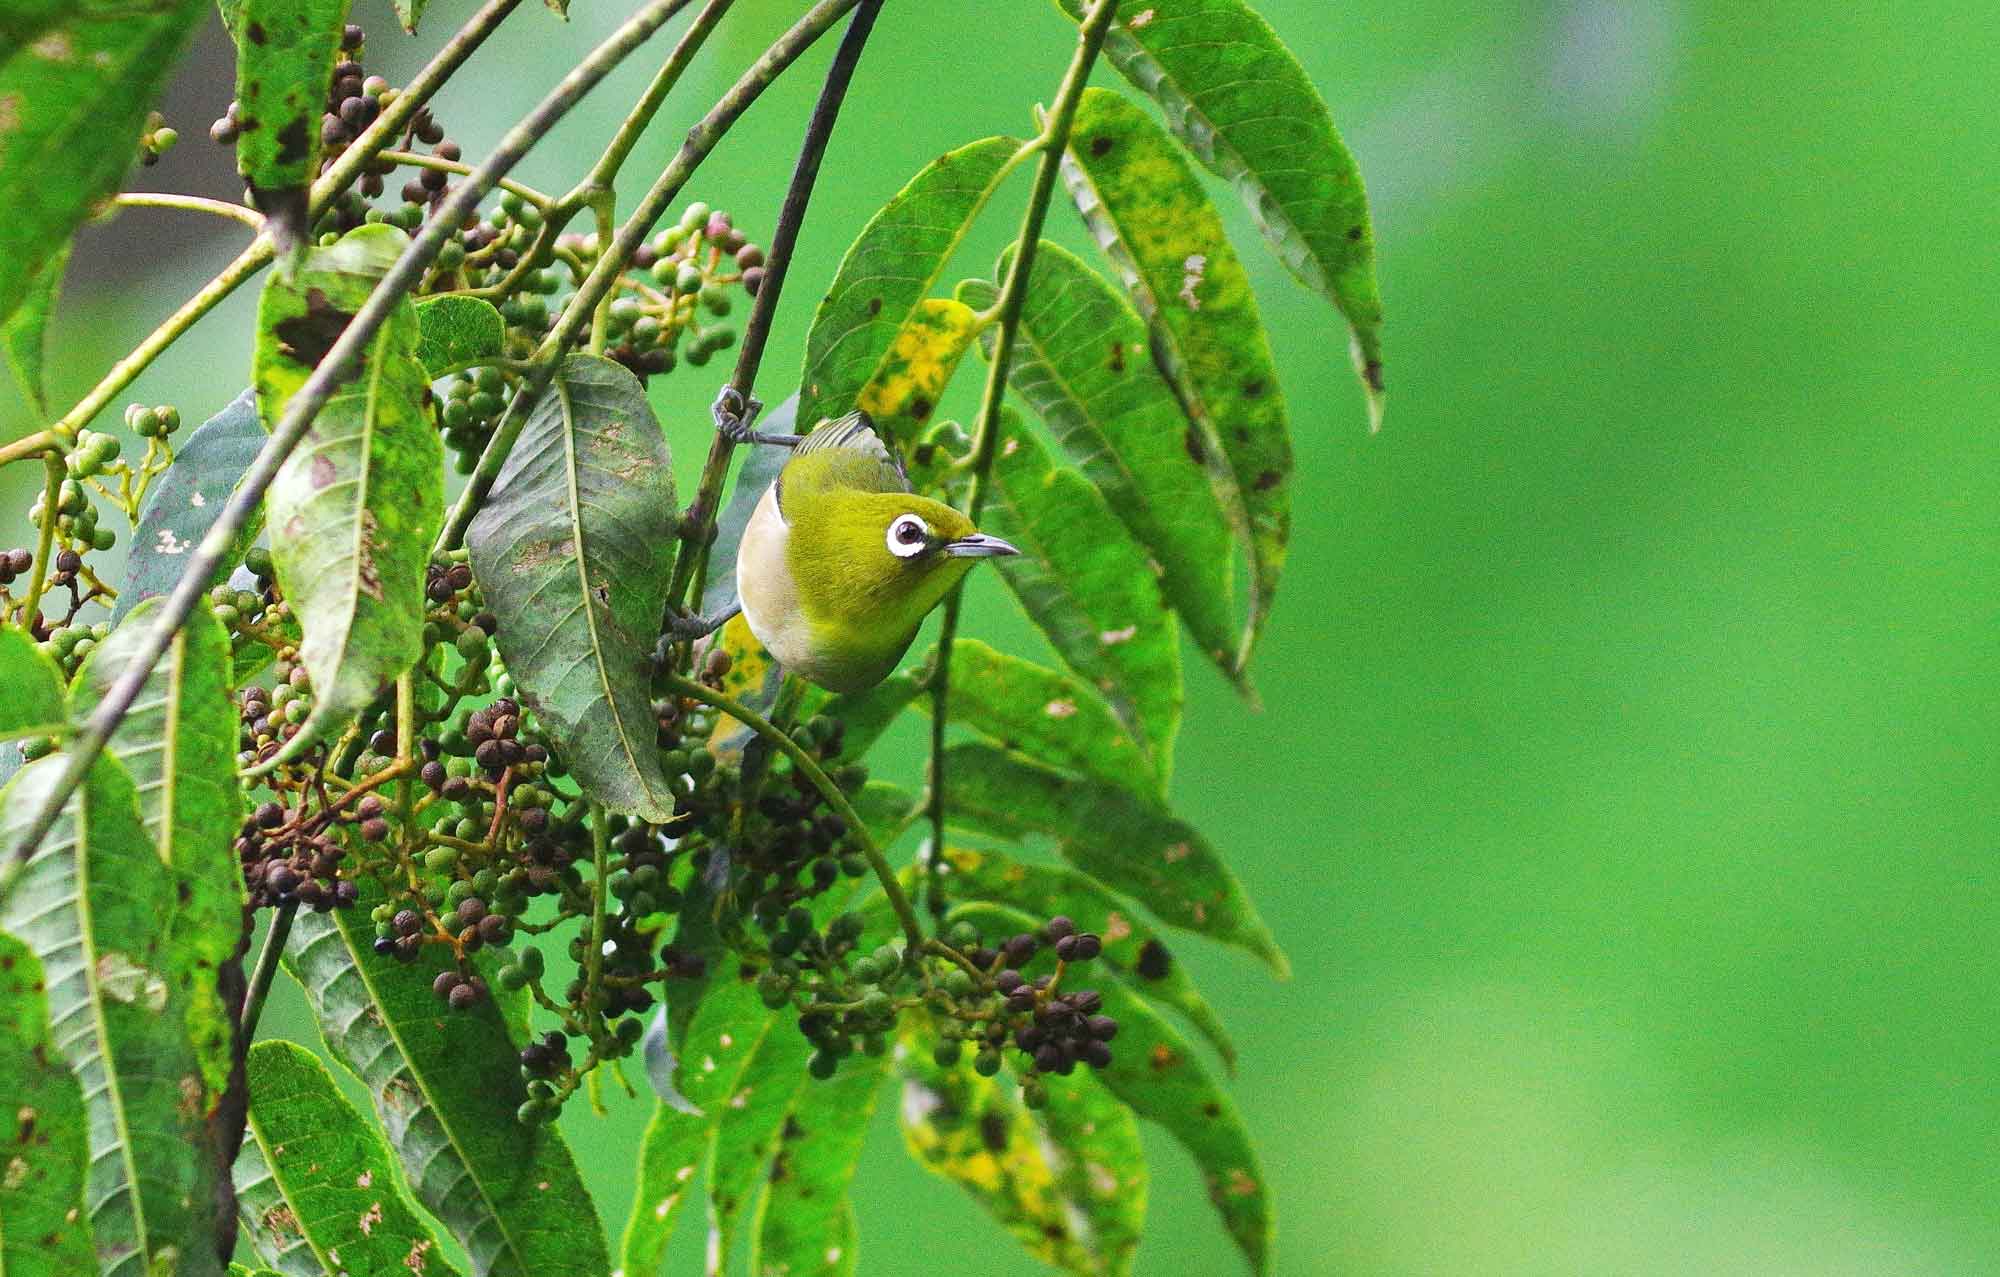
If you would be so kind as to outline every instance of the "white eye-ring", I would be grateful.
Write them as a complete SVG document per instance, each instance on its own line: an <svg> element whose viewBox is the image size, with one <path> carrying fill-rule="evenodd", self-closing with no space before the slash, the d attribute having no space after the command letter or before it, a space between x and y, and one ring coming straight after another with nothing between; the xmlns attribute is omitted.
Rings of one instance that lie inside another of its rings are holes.
<svg viewBox="0 0 2000 1277"><path fill-rule="evenodd" d="M923 553L928 548L930 537L930 528L921 518L913 514L904 514L896 518L889 526L886 537L886 544L892 554L900 558L911 558Z"/></svg>

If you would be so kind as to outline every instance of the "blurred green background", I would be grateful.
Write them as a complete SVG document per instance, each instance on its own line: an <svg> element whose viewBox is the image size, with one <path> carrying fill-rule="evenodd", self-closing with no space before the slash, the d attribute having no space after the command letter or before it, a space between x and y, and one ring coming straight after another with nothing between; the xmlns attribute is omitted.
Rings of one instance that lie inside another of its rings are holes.
<svg viewBox="0 0 2000 1277"><path fill-rule="evenodd" d="M1240 1038L1236 1091L1278 1195L1278 1274L1891 1274L2000 1272L2000 909L1994 885L2000 592L1990 511L2000 487L1993 262L2000 38L1966 6L1591 0L1500 3L1261 1L1325 93L1371 183L1388 311L1388 427L1369 438L1335 317L1272 264L1233 198L1216 191L1254 273L1291 405L1302 478L1289 574L1260 656L1261 714L1193 663L1175 801L1225 848L1295 961L1291 983L1190 940L1180 950ZM835 138L762 383L773 400L795 380L808 306L864 218L938 151L991 132L1023 132L1067 60L1072 29L1049 4L890 3ZM88 233L55 329L58 390L77 393L238 246L235 230L145 210ZM855 1190L868 1276L1034 1269L963 1197L905 1160L885 1101ZM629 6L578 0L571 24L528 7L439 108L449 132L477 153ZM828 43L748 117L690 191L768 232ZM1180 1150L1150 1131L1155 1193L1140 1273L1239 1272ZM229 158L201 136L231 95L227 49L211 30L175 88L168 112L187 141L138 184L232 195ZM134 391L201 420L245 382L249 289ZM627 170L636 191L712 97L796 6L743 0ZM607 1121L576 1108L565 1124L616 1236L645 1105L619 1101ZM525 181L564 187L650 72L637 58L523 167ZM396 35L379 0L360 0L373 69L404 75L472 6L435 0L421 41ZM716 368L655 381L655 397L686 469L703 447ZM976 578L969 631L1030 653L1037 642L992 577ZM986 271L1025 185L959 265ZM880 771L915 776L915 741L899 737ZM311 1040L294 997L266 1023ZM29 428L8 386L0 439ZM699 1263L692 1221L670 1271ZM1058 209L1056 235L1083 248L1073 216Z"/></svg>

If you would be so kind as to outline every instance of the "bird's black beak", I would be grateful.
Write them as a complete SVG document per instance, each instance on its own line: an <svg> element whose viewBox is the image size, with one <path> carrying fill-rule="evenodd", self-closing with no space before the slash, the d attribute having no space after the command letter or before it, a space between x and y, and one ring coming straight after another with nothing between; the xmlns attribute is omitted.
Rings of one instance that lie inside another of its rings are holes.
<svg viewBox="0 0 2000 1277"><path fill-rule="evenodd" d="M974 533L945 543L944 548L948 555L955 557L980 558L1018 555L1020 551L1006 540L980 533Z"/></svg>

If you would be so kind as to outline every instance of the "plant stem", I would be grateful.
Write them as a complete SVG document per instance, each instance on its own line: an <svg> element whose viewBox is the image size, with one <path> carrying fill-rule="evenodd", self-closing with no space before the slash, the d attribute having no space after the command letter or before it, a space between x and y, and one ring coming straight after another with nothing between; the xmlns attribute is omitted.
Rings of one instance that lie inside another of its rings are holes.
<svg viewBox="0 0 2000 1277"><path fill-rule="evenodd" d="M491 488L534 403L553 377L600 301L608 294L641 242L702 161L773 81L859 0L819 0L745 72L700 122L691 128L680 149L609 244L602 245L599 260L577 290L536 354L537 372L518 389L448 517L434 550L441 553L458 547L471 520Z"/></svg>
<svg viewBox="0 0 2000 1277"><path fill-rule="evenodd" d="M15 461L39 455L59 448L62 441L53 430L44 429L0 447L0 467Z"/></svg>
<svg viewBox="0 0 2000 1277"><path fill-rule="evenodd" d="M755 711L724 694L669 669L661 671L659 678L677 693L720 710L739 720L786 755L848 826L861 843L863 851L878 879L913 948L922 947L926 938L908 897L865 823L845 795L808 752L790 736Z"/></svg>
<svg viewBox="0 0 2000 1277"><path fill-rule="evenodd" d="M853 15L829 70L806 130L768 253L765 267L729 386L746 401L750 396L796 242L838 113L883 1L863 0ZM718 430L712 439L694 501L684 522L680 548L668 594L669 607L678 607L711 536L734 442Z"/></svg>
<svg viewBox="0 0 2000 1277"><path fill-rule="evenodd" d="M264 229L264 218L253 210L242 206L203 197L170 193L142 192L123 192L114 197L114 204L125 207L152 207L202 212L236 221L256 231Z"/></svg>
<svg viewBox="0 0 2000 1277"><path fill-rule="evenodd" d="M588 174L561 201L572 207L582 206L595 191L608 191L626 159L669 95L709 34L732 5L735 0L709 0L664 62L637 103L629 111L608 145Z"/></svg>
<svg viewBox="0 0 2000 1277"><path fill-rule="evenodd" d="M651 0L599 45L506 134L494 150L433 216L399 257L302 386L291 397L279 422L192 556L129 667L114 682L71 743L64 772L30 822L16 854L25 861L54 824L62 808L129 709L153 667L206 590L239 531L248 524L273 479L337 387L351 376L362 353L449 239L501 177L591 89L659 27L681 0Z"/></svg>
<svg viewBox="0 0 2000 1277"><path fill-rule="evenodd" d="M312 186L310 209L316 215L361 176L364 169L522 0L489 0L396 97L394 101ZM53 428L71 439L179 337L244 282L274 259L275 247L268 235L261 233L243 252L117 363Z"/></svg>
<svg viewBox="0 0 2000 1277"><path fill-rule="evenodd" d="M58 513L57 508L61 484L66 474L66 467L60 455L52 450L42 454L45 471L45 479L41 522L32 567L29 589L20 611L20 623L32 638L39 628L39 606L46 585Z"/></svg>
<svg viewBox="0 0 2000 1277"><path fill-rule="evenodd" d="M249 983L239 1020L238 1041L245 1050L254 1038L257 1026L291 928L298 904L293 902L280 906L273 916Z"/></svg>
<svg viewBox="0 0 2000 1277"><path fill-rule="evenodd" d="M597 994L602 987L603 947L606 922L610 851L608 831L605 826L607 815L602 805L593 801L589 806L589 825L591 829L594 882L589 950L586 956L586 979L583 1004L592 1041L597 1043L602 1033L603 1018L595 1003Z"/></svg>
<svg viewBox="0 0 2000 1277"><path fill-rule="evenodd" d="M966 514L976 523L982 511L999 433L999 418L1033 261L1080 98L1117 8L1118 0L1097 0L1082 20L1077 47L1036 143L1040 151L1034 182L1016 241L1014 255L995 308L998 326L974 437ZM946 809L945 743L948 715L949 671L963 597L963 581L947 597L942 615L937 660L928 688L933 701L929 787L930 839L923 858L924 896L933 913L941 912L944 904L936 886L935 866L944 846Z"/></svg>
<svg viewBox="0 0 2000 1277"><path fill-rule="evenodd" d="M440 171L467 177L474 172L474 167L463 162L447 160L442 157L398 150L383 150L377 158L400 165ZM503 177L496 185L499 189L513 193L542 211L556 203L553 197L517 181Z"/></svg>

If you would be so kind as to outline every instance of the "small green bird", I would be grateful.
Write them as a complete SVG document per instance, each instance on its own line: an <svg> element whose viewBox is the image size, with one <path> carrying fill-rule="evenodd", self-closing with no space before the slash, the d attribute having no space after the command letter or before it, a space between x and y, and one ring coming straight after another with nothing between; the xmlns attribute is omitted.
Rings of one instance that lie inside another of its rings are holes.
<svg viewBox="0 0 2000 1277"><path fill-rule="evenodd" d="M914 494L900 462L877 436L868 416L858 411L820 424L806 437L768 436L738 428L737 438L794 447L794 452L760 500L745 528L735 565L738 602L752 632L782 666L833 692L854 692L872 686L893 671L925 618L980 559L1019 553L1011 543L977 532L968 518L948 505Z"/></svg>

